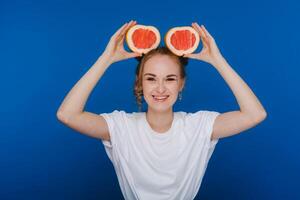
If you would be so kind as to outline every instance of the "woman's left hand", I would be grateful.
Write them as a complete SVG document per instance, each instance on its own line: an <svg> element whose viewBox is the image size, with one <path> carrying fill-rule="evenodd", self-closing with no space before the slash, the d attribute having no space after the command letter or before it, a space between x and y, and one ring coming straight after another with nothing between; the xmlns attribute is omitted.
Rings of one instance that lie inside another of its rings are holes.
<svg viewBox="0 0 300 200"><path fill-rule="evenodd" d="M203 44L203 48L202 49L199 53L187 54L182 57L186 57L201 60L211 64L214 65L218 59L222 58L222 56L213 37L211 35L206 29L204 26L204 25L199 26L197 23L192 23L192 26L199 34Z"/></svg>

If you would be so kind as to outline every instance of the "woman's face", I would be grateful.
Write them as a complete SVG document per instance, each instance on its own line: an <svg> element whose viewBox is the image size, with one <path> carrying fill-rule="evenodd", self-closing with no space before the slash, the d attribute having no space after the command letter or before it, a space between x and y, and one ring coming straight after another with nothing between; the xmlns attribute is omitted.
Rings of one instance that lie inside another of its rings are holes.
<svg viewBox="0 0 300 200"><path fill-rule="evenodd" d="M180 66L171 58L167 55L155 55L148 60L147 60L144 66L142 82L144 98L147 103L149 108L159 112L168 111L173 105L176 101L178 96L178 92L181 91L184 85L184 81L180 77Z"/></svg>

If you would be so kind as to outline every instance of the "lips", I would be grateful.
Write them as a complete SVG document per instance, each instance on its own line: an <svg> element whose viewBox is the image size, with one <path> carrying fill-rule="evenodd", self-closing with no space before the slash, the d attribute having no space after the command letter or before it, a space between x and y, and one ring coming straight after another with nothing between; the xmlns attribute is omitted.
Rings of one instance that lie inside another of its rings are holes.
<svg viewBox="0 0 300 200"><path fill-rule="evenodd" d="M170 95L159 96L161 95L152 95L152 97L153 97L155 101L161 102L166 100L169 96Z"/></svg>

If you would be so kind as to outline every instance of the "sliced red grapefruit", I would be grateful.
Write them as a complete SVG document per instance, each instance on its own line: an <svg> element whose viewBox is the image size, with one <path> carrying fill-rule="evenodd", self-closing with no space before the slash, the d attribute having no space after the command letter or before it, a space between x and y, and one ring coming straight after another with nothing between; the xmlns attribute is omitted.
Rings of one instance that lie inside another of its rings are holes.
<svg viewBox="0 0 300 200"><path fill-rule="evenodd" d="M197 48L200 42L200 37L197 31L193 28L189 26L184 26L180 27L175 27L169 30L165 36L165 43L168 48L175 54L179 56L181 56L185 54L189 54L194 52Z"/></svg>
<svg viewBox="0 0 300 200"><path fill-rule="evenodd" d="M138 25L138 24L133 26L127 31L126 36L126 40L128 47L134 52L147 54L145 53L149 52L149 51L158 47L161 39L158 29L153 26Z"/></svg>

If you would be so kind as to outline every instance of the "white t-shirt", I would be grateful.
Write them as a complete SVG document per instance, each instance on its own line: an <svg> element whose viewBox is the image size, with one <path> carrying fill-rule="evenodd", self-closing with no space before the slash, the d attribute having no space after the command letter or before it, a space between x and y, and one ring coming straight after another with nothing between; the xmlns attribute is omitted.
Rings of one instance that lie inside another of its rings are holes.
<svg viewBox="0 0 300 200"><path fill-rule="evenodd" d="M199 111L194 113L178 112L174 112L174 117L171 128L166 133L158 133L153 130L146 119L146 112L139 112L127 113L124 111L115 110L111 113L104 113L100 114L106 121L109 127L110 141L102 140L105 150L114 167L123 196L127 200L132 200L136 199L143 200L191 200L195 198L200 187L203 176L210 158L218 141L210 139L212 133L214 120L221 113L213 111Z"/></svg>

